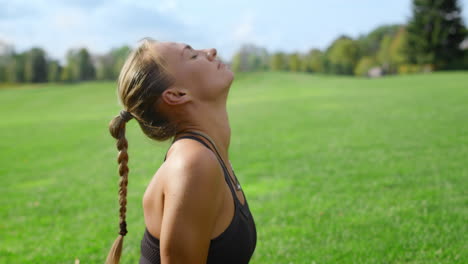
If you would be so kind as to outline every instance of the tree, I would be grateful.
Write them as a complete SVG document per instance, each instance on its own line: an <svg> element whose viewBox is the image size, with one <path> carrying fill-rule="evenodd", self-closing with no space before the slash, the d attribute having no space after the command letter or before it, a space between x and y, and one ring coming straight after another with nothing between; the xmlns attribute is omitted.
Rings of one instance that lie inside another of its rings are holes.
<svg viewBox="0 0 468 264"><path fill-rule="evenodd" d="M336 74L342 74L351 75L354 73L354 69L359 59L359 47L358 43L354 40L346 36L342 36L335 40L329 48L327 52L327 58L329 62L328 68L328 72Z"/></svg>
<svg viewBox="0 0 468 264"><path fill-rule="evenodd" d="M277 52L272 55L270 62L270 68L274 71L283 71L288 69L288 67L286 59L286 55L282 52Z"/></svg>
<svg viewBox="0 0 468 264"><path fill-rule="evenodd" d="M377 54L377 60L382 67L385 73L389 73L392 74L397 73L399 66L408 63L407 57L405 51L405 47L407 36L407 31L402 25L394 35L387 35L383 38L381 43L380 48Z"/></svg>
<svg viewBox="0 0 468 264"><path fill-rule="evenodd" d="M61 73L61 81L70 82L75 82L79 80L79 69L77 55L77 51L72 49L67 51L66 58L66 64Z"/></svg>
<svg viewBox="0 0 468 264"><path fill-rule="evenodd" d="M118 48L114 48L107 53L101 55L97 55L91 58L95 69L95 75L97 80L113 80L117 79L121 69L127 57L131 51L130 47L126 45Z"/></svg>
<svg viewBox="0 0 468 264"><path fill-rule="evenodd" d="M426 64L431 64L437 69L445 69L450 68L453 63L464 54L459 48L460 43L463 41L466 35L462 19L460 6L457 0L445 0L441 1L429 0L413 0L412 11L412 17L408 24L407 30L408 34L406 53L411 63Z"/></svg>
<svg viewBox="0 0 468 264"><path fill-rule="evenodd" d="M385 72L388 73L392 72L391 55L390 49L393 39L392 35L387 35L382 39L382 43L380 44L380 48L377 54L377 59L380 64Z"/></svg>
<svg viewBox="0 0 468 264"><path fill-rule="evenodd" d="M0 82L6 82L6 65L2 64L0 64Z"/></svg>
<svg viewBox="0 0 468 264"><path fill-rule="evenodd" d="M14 46L0 40L0 82L6 82L8 78L7 77L7 72L8 64L12 61L14 54Z"/></svg>
<svg viewBox="0 0 468 264"><path fill-rule="evenodd" d="M391 61L391 64L396 67L400 65L408 63L408 60L405 51L405 47L407 40L408 34L406 28L403 26L398 29L398 30L391 43L389 49Z"/></svg>
<svg viewBox="0 0 468 264"><path fill-rule="evenodd" d="M310 58L309 54L302 54L299 56L300 64L300 71L303 72L311 72L310 65Z"/></svg>
<svg viewBox="0 0 468 264"><path fill-rule="evenodd" d="M6 67L6 80L9 82L24 82L25 80L24 75L25 77L25 62L26 54L24 53L20 53L18 54L14 54L10 57Z"/></svg>
<svg viewBox="0 0 468 264"><path fill-rule="evenodd" d="M47 80L50 82L56 82L60 81L61 71L61 67L58 61L54 60L52 60L48 62L48 73Z"/></svg>
<svg viewBox="0 0 468 264"><path fill-rule="evenodd" d="M93 63L92 65L91 57L89 53L86 48L81 48L76 55L77 56L78 70L78 78L80 81L83 80L91 80L95 79L95 69Z"/></svg>
<svg viewBox="0 0 468 264"><path fill-rule="evenodd" d="M96 71L96 79L99 80L114 80L114 74L113 70L114 58L110 55L112 54L103 54L105 55L97 56L95 58L95 63L94 63Z"/></svg>
<svg viewBox="0 0 468 264"><path fill-rule="evenodd" d="M266 49L253 44L244 44L234 55L232 59L232 69L235 71L241 71L245 72L250 71L256 71L267 70L268 68L269 55Z"/></svg>
<svg viewBox="0 0 468 264"><path fill-rule="evenodd" d="M76 81L91 80L95 79L95 69L93 64L89 53L86 48L81 48L77 50L73 49L68 51L66 56L67 60L67 63L63 70L61 74L61 81L69 81L73 82Z"/></svg>
<svg viewBox="0 0 468 264"><path fill-rule="evenodd" d="M309 66L311 71L314 72L318 72L322 73L325 72L325 55L321 50L317 49L313 49L309 51Z"/></svg>
<svg viewBox="0 0 468 264"><path fill-rule="evenodd" d="M127 57L131 51L130 47L126 45L125 45L118 48L115 48L110 51L109 54L112 58L112 62L111 64L113 69L112 72L112 79L117 79L120 73L122 67Z"/></svg>
<svg viewBox="0 0 468 264"><path fill-rule="evenodd" d="M288 56L288 67L290 71L294 72L298 72L300 70L300 66L301 62L300 61L299 54L297 53L293 53Z"/></svg>
<svg viewBox="0 0 468 264"><path fill-rule="evenodd" d="M354 71L354 74L358 76L368 76L368 73L370 69L378 65L377 64L377 63L373 57L369 56L363 56L359 61Z"/></svg>
<svg viewBox="0 0 468 264"><path fill-rule="evenodd" d="M385 37L389 36L393 37L398 31L401 25L384 25L378 27L366 35L360 36L357 41L360 48L361 56L376 56L381 47L382 42Z"/></svg>
<svg viewBox="0 0 468 264"><path fill-rule="evenodd" d="M239 53L237 53L233 56L231 64L231 68L234 72L238 72L242 71L242 61L241 54Z"/></svg>
<svg viewBox="0 0 468 264"><path fill-rule="evenodd" d="M34 82L32 83L41 82L47 82L47 68L46 53L42 48L34 47L30 51L26 53L25 64L24 74L24 78L26 82Z"/></svg>

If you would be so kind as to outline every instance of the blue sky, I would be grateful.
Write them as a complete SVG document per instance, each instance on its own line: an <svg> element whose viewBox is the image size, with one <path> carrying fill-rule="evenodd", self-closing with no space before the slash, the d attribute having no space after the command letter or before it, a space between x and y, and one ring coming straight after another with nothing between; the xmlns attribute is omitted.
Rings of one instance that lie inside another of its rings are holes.
<svg viewBox="0 0 468 264"><path fill-rule="evenodd" d="M66 1L52 0L0 0L0 40L14 45L18 52L36 46L44 47L51 58L62 59L69 48L86 47L93 53L99 54L125 44L135 46L138 40L147 36L163 41L172 41L188 43L195 48L216 48L220 56L229 59L242 43L251 43L266 47L269 51L304 52L312 48L325 48L339 35L344 34L355 37L368 32L381 24L406 23L411 15L411 0L333 0L321 1L237 0L233 1L147 0L70 0ZM465 25L468 21L468 0L461 0Z"/></svg>

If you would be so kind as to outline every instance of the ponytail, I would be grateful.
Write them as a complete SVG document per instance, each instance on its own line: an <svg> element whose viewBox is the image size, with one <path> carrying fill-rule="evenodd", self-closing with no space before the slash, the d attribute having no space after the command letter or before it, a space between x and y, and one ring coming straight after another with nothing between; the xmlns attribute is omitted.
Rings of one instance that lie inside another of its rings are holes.
<svg viewBox="0 0 468 264"><path fill-rule="evenodd" d="M120 177L119 190L119 206L120 204L119 215L120 220L119 222L120 230L119 235L113 244L109 252L105 264L118 264L121 256L124 236L127 234L126 221L126 214L128 175L129 169L127 165L128 161L128 152L127 154L128 143L125 137L125 130L126 122L133 117L129 111L122 110L119 116L116 117L110 122L109 127L110 134L117 140L117 148L119 152L117 161L119 165L119 173Z"/></svg>

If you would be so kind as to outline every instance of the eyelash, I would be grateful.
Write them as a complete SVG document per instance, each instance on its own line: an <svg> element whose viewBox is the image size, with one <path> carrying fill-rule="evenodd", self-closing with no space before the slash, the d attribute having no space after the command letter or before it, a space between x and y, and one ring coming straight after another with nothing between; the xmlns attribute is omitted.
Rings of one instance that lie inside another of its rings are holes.
<svg viewBox="0 0 468 264"><path fill-rule="evenodd" d="M197 56L197 54L196 54L191 57L193 59L195 59Z"/></svg>

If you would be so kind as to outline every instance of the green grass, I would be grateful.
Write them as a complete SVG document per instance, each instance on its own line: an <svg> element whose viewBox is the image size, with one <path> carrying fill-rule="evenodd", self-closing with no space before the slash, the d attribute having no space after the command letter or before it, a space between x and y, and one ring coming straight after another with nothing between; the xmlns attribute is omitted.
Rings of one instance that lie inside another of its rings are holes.
<svg viewBox="0 0 468 264"><path fill-rule="evenodd" d="M228 105L232 130L230 156L237 175L242 184L257 224L258 240L252 263L468 263L468 195L468 74L463 72L381 78L376 80L353 78L280 73L265 73L238 75L232 87ZM72 263L76 257L83 263L102 263L118 231L118 179L115 142L108 132L108 121L122 109L117 102L114 83L94 83L73 85L48 85L0 90L0 263ZM158 143L145 138L134 120L127 125L129 156L128 234L125 241L122 263L136 263L139 258L139 247L144 228L141 200L145 187L161 163L169 143Z"/></svg>

